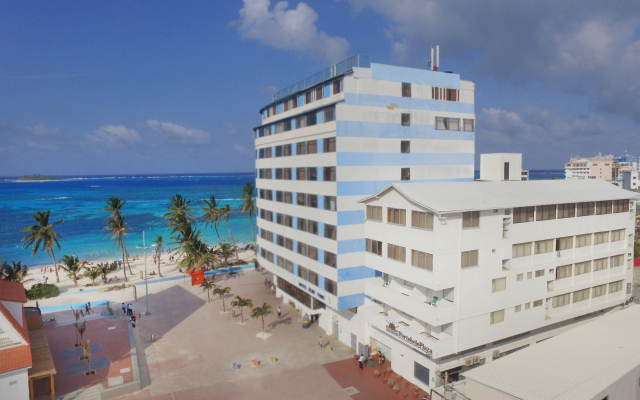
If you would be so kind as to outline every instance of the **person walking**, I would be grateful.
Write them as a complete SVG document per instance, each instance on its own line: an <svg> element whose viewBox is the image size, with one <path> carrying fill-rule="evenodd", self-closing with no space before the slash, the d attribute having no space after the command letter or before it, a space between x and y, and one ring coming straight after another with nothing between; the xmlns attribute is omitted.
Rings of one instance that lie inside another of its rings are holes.
<svg viewBox="0 0 640 400"><path fill-rule="evenodd" d="M132 305L130 302L127 306L128 315L131 316L133 315L132 310Z"/></svg>
<svg viewBox="0 0 640 400"><path fill-rule="evenodd" d="M88 315L89 313L89 307L88 303L85 303L85 314Z"/></svg>
<svg viewBox="0 0 640 400"><path fill-rule="evenodd" d="M281 308L279 307L277 309L277 313L279 319L281 316Z"/></svg>
<svg viewBox="0 0 640 400"><path fill-rule="evenodd" d="M318 344L319 342L319 347L322 348L323 348L323 340L321 336L319 338Z"/></svg>
<svg viewBox="0 0 640 400"><path fill-rule="evenodd" d="M87 304L88 308L88 311L92 313L94 313L91 307L91 303L89 301Z"/></svg>
<svg viewBox="0 0 640 400"><path fill-rule="evenodd" d="M132 326L132 328L135 328L136 326L136 318L135 316L131 316L130 319Z"/></svg>
<svg viewBox="0 0 640 400"><path fill-rule="evenodd" d="M269 288L268 287L269 282L267 278L265 278L264 285L265 283L265 288Z"/></svg>
<svg viewBox="0 0 640 400"><path fill-rule="evenodd" d="M127 315L128 314L126 310L127 310L127 305L126 307L125 303L122 303L122 307L123 315Z"/></svg>
<svg viewBox="0 0 640 400"><path fill-rule="evenodd" d="M363 354L361 354L358 361L359 361L359 367L362 371L363 370L363 366L364 360Z"/></svg>

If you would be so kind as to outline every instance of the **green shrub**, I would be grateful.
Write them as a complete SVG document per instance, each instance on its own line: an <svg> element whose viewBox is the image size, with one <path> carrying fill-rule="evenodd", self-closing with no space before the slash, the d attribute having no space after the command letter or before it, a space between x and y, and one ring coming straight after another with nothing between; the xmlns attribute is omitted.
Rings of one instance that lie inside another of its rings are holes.
<svg viewBox="0 0 640 400"><path fill-rule="evenodd" d="M29 300L36 300L44 298L49 298L58 296L59 292L59 288L53 284L36 284L26 291L26 295Z"/></svg>

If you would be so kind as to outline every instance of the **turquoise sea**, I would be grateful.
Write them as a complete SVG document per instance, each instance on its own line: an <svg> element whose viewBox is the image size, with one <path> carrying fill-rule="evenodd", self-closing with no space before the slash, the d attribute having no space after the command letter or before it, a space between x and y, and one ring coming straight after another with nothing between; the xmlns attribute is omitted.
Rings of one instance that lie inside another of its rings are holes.
<svg viewBox="0 0 640 400"><path fill-rule="evenodd" d="M14 178L0 178L0 256L2 261L21 261L31 267L52 263L51 258L42 251L31 257L31 251L22 249L21 240L24 234L18 233L21 229L34 223L30 215L39 210L51 210L50 222L64 219L63 223L57 226L57 232L65 237L66 241L61 241L61 250L56 252L56 258L73 254L82 259L96 259L118 254L116 247L103 228L108 213L102 210L105 200L114 195L128 202L122 210L129 227L134 229L125 240L129 253L133 255L141 251L135 247L142 245L142 231L148 247L159 234L165 237L165 243L170 241L166 220L162 217L170 204L169 197L178 193L191 200L197 216L202 213L203 200L215 195L222 205L229 204L236 211L239 205L240 188L247 182L255 183L255 176L250 173L233 174L148 175L104 176L75 176L63 181L35 182L16 182ZM235 211L230 219L231 230L237 243L251 242L253 234L249 218ZM213 227L206 228L201 223L199 227L207 244L214 245L218 240ZM226 226L222 223L219 230L223 240L230 240Z"/></svg>

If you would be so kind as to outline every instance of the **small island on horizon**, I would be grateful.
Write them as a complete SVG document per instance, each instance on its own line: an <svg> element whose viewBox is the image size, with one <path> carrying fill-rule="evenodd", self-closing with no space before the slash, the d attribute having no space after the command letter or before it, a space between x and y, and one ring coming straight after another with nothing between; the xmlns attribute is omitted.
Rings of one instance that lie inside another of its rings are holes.
<svg viewBox="0 0 640 400"><path fill-rule="evenodd" d="M25 175L21 176L16 180L19 181L53 181L68 180L68 178L58 177L60 176L46 175L38 174L35 174L31 175Z"/></svg>

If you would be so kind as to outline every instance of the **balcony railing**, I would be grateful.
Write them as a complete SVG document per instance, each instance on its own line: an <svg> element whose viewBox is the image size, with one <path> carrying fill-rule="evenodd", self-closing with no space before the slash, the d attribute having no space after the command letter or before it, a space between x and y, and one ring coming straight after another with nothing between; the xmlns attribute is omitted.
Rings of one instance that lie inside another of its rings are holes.
<svg viewBox="0 0 640 400"><path fill-rule="evenodd" d="M281 90L273 95L272 101L274 102L292 94L296 93L350 71L355 67L370 68L371 66L371 61L370 56L364 55L356 55L346 60L338 63L326 69L299 82L286 88Z"/></svg>

